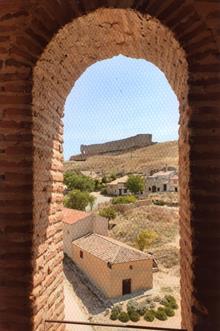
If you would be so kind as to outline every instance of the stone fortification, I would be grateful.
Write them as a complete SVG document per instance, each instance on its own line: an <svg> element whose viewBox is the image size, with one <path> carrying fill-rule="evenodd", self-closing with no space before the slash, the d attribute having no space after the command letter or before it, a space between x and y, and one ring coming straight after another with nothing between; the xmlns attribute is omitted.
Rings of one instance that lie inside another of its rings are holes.
<svg viewBox="0 0 220 331"><path fill-rule="evenodd" d="M108 142L100 144L82 145L81 145L80 149L82 157L85 156L89 156L102 154L109 153L115 153L125 151L136 148L144 147L148 146L152 144L152 134L138 134L138 135L119 140L113 141ZM73 155L70 159L70 160L74 160L75 158Z"/></svg>

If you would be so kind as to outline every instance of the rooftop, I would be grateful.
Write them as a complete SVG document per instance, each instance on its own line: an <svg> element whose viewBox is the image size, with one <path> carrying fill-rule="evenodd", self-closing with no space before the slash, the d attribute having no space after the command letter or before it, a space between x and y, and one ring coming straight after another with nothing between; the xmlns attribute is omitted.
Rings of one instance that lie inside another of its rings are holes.
<svg viewBox="0 0 220 331"><path fill-rule="evenodd" d="M147 177L153 178L157 177L161 177L173 175L175 174L175 171L173 170L171 171L161 171L157 172L150 176Z"/></svg>
<svg viewBox="0 0 220 331"><path fill-rule="evenodd" d="M80 220L85 218L89 216L92 213L88 213L83 211L67 208L63 208L63 223L68 224L73 224Z"/></svg>
<svg viewBox="0 0 220 331"><path fill-rule="evenodd" d="M116 179L113 181L107 184L110 185L116 185L120 183L126 183L128 179L128 176L127 175Z"/></svg>
<svg viewBox="0 0 220 331"><path fill-rule="evenodd" d="M141 260L151 259L151 256L140 251L125 244L115 240L111 238L96 234L89 234L73 241L73 245L75 245L100 259L107 263L109 262L113 264L120 263L130 262L134 261Z"/></svg>

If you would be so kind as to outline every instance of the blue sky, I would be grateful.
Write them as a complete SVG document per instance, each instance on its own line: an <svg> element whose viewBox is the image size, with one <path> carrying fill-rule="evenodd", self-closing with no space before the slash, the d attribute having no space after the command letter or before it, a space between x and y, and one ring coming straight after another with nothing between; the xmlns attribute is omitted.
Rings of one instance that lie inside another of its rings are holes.
<svg viewBox="0 0 220 331"><path fill-rule="evenodd" d="M99 143L124 138L141 133L153 133L153 141L163 142L161 141L176 140L178 137L178 123L179 115L177 98L169 84L165 76L156 66L151 63L141 59L131 59L121 55L110 59L100 61L89 67L76 82L66 100L64 118L64 159L67 160L71 155L79 153L81 144Z"/></svg>

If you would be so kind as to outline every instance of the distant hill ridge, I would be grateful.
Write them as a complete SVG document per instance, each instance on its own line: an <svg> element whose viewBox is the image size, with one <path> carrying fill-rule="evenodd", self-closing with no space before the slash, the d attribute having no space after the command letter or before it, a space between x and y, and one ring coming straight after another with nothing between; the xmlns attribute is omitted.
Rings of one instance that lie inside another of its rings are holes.
<svg viewBox="0 0 220 331"><path fill-rule="evenodd" d="M135 149L152 145L153 144L152 139L152 134L137 134L137 135L119 140L111 141L105 143L86 145L81 145L80 148L81 154L79 155L74 155L70 157L70 161L79 161L91 156L103 154L107 154L118 153L128 151L132 149Z"/></svg>
<svg viewBox="0 0 220 331"><path fill-rule="evenodd" d="M149 146L129 151L124 151L117 155L113 154L106 154L90 156L89 158L82 162L70 161L64 162L64 170L95 171L96 173L103 174L122 173L120 174L135 173L139 172L142 173L149 173L153 169L162 169L165 165L172 166L178 168L178 141L170 141L166 142L153 144Z"/></svg>

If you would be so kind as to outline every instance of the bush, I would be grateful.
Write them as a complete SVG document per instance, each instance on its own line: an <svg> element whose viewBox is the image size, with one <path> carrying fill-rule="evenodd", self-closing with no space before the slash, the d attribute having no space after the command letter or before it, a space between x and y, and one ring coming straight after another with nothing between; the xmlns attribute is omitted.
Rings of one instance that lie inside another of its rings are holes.
<svg viewBox="0 0 220 331"><path fill-rule="evenodd" d="M170 295L165 295L164 298L168 303L176 303L176 300L174 296Z"/></svg>
<svg viewBox="0 0 220 331"><path fill-rule="evenodd" d="M90 205L91 210L96 198L94 197L90 194L87 192L82 192L79 190L74 190L70 192L69 192L67 196L65 197L64 204L65 207L74 209L83 210L88 206L86 205Z"/></svg>
<svg viewBox="0 0 220 331"><path fill-rule="evenodd" d="M175 311L171 308L169 307L165 307L164 310L167 316L171 317L175 315Z"/></svg>
<svg viewBox="0 0 220 331"><path fill-rule="evenodd" d="M154 200L152 201L154 205L163 206L165 205L165 202L161 200L155 199L157 200Z"/></svg>
<svg viewBox="0 0 220 331"><path fill-rule="evenodd" d="M136 197L132 195L127 195L129 196L119 196L112 199L112 204L126 204L135 203L136 201Z"/></svg>
<svg viewBox="0 0 220 331"><path fill-rule="evenodd" d="M143 303L145 302L141 303L140 302L138 309L138 311L139 315L143 316L150 307L150 304L148 303Z"/></svg>
<svg viewBox="0 0 220 331"><path fill-rule="evenodd" d="M112 312L116 312L118 315L121 311L122 313L122 307L119 305L115 305L114 307L113 305Z"/></svg>
<svg viewBox="0 0 220 331"><path fill-rule="evenodd" d="M167 320L167 316L164 310L165 309L161 307L160 306L156 312L155 310L155 316L157 319L162 321Z"/></svg>
<svg viewBox="0 0 220 331"><path fill-rule="evenodd" d="M121 322L125 323L129 321L129 317L128 313L124 312L121 312L118 317L118 318Z"/></svg>
<svg viewBox="0 0 220 331"><path fill-rule="evenodd" d="M110 319L113 320L117 320L118 319L119 313L117 313L117 312L112 310L111 312Z"/></svg>
<svg viewBox="0 0 220 331"><path fill-rule="evenodd" d="M156 304L153 302L150 303L150 308L153 309L156 307Z"/></svg>
<svg viewBox="0 0 220 331"><path fill-rule="evenodd" d="M64 174L64 183L67 187L69 191L76 190L91 192L95 190L95 182L92 178L82 175L80 175L70 171L69 171L65 173Z"/></svg>
<svg viewBox="0 0 220 331"><path fill-rule="evenodd" d="M155 302L160 302L161 301L161 297L158 295L154 297L153 300Z"/></svg>
<svg viewBox="0 0 220 331"><path fill-rule="evenodd" d="M159 302L166 307L173 309L178 309L178 305L177 305L175 297L174 297L171 295L165 295L163 299Z"/></svg>
<svg viewBox="0 0 220 331"><path fill-rule="evenodd" d="M134 300L129 300L127 304L127 311L129 315L131 312L138 312L139 306L138 302Z"/></svg>
<svg viewBox="0 0 220 331"><path fill-rule="evenodd" d="M174 302L171 302L167 304L166 307L168 307L172 309L178 309L178 304Z"/></svg>
<svg viewBox="0 0 220 331"><path fill-rule="evenodd" d="M104 208L99 211L99 215L108 219L108 220L115 219L116 217L116 212L114 208L112 207L107 207L105 208Z"/></svg>
<svg viewBox="0 0 220 331"><path fill-rule="evenodd" d="M131 311L129 314L129 316L130 320L134 322L138 322L140 319L140 314L139 316L138 312L134 311Z"/></svg>
<svg viewBox="0 0 220 331"><path fill-rule="evenodd" d="M146 312L144 316L144 319L147 321L152 322L153 321L155 317L154 316L154 312L150 310L146 311Z"/></svg>
<svg viewBox="0 0 220 331"><path fill-rule="evenodd" d="M111 311L110 319L113 320L117 320L119 315L122 311L122 307L120 305L117 305L113 306L113 307Z"/></svg>
<svg viewBox="0 0 220 331"><path fill-rule="evenodd" d="M141 230L138 235L136 239L137 244L139 249L142 251L146 248L149 248L152 243L158 238L158 236L156 232L152 230Z"/></svg>

